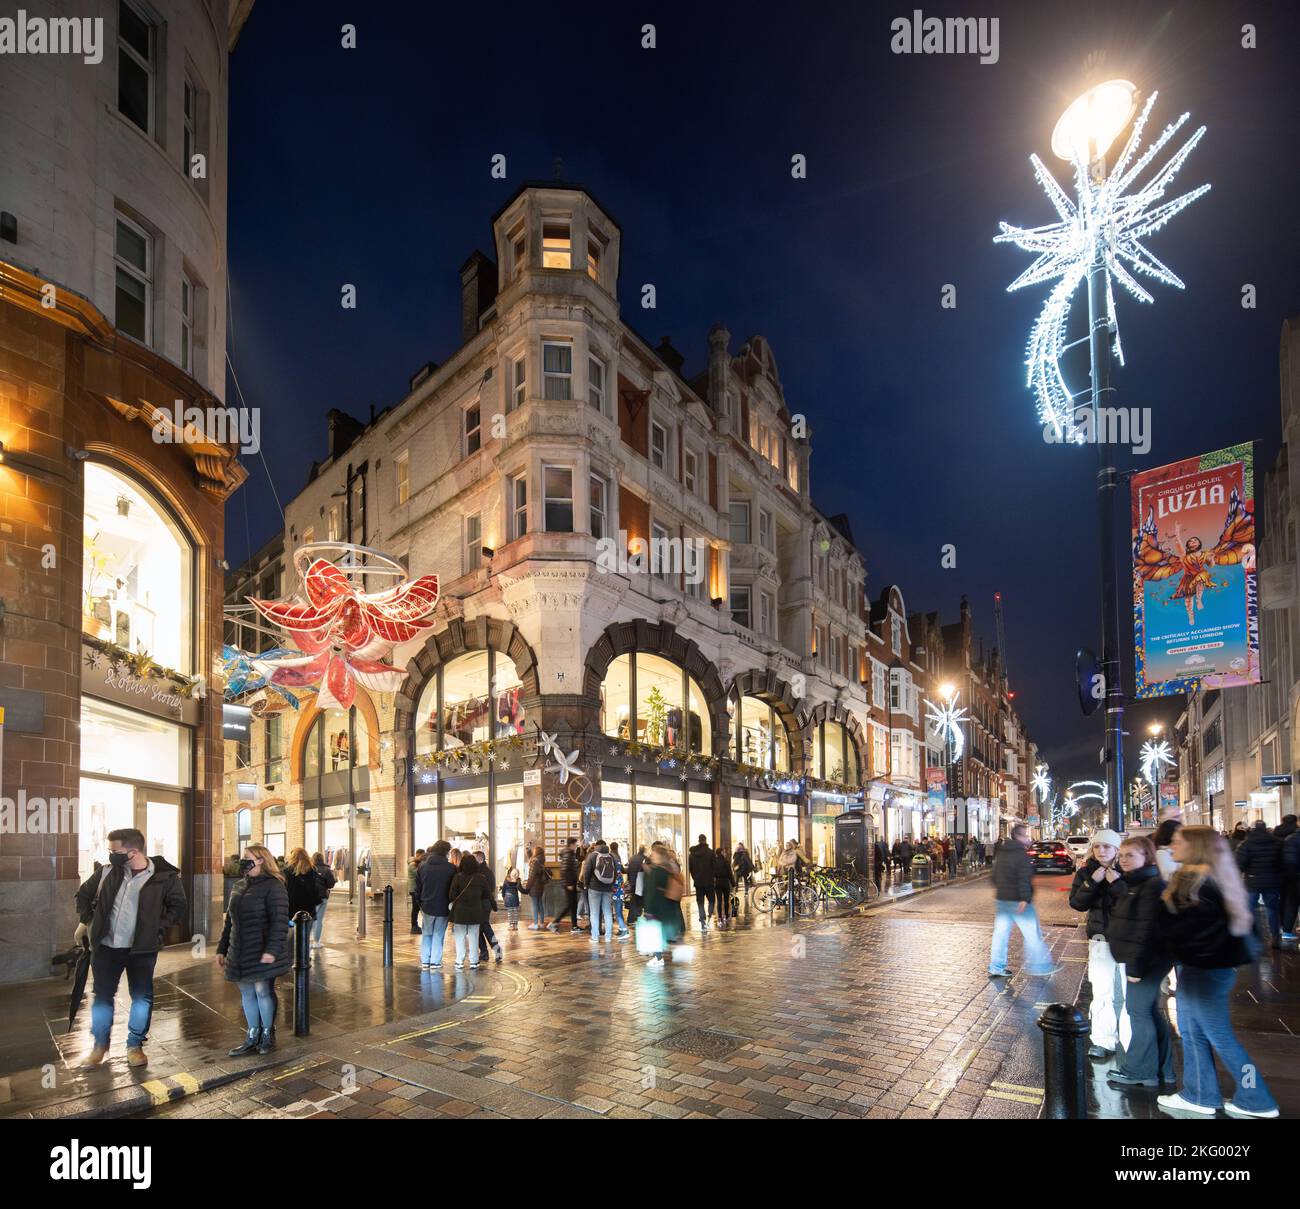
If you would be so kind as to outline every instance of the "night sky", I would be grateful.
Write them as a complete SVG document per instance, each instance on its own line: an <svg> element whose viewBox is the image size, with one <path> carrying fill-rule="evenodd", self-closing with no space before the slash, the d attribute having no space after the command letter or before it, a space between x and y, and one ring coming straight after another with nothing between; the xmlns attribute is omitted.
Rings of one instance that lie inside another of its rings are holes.
<svg viewBox="0 0 1300 1209"><path fill-rule="evenodd" d="M724 322L736 348L756 332L771 341L789 404L813 429L813 499L826 514L847 513L867 563L870 596L897 582L910 610L938 610L950 622L966 592L987 645L993 645L993 592L1003 592L1011 684L1022 715L1057 777L1098 777L1099 720L1081 718L1073 688L1074 649L1099 642L1094 450L1045 445L1022 373L1023 344L1048 287L1005 293L1030 257L991 242L999 219L1035 226L1055 217L1028 167L1031 150L1059 170L1048 141L1059 112L1092 82L1120 76L1161 92L1148 129L1154 134L1185 109L1210 129L1168 196L1209 180L1214 188L1147 244L1186 281L1186 293L1155 285L1154 307L1115 292L1128 366L1115 374L1119 405L1153 408L1152 452L1119 465L1151 466L1256 438L1263 470L1279 450L1278 344L1282 320L1300 310L1296 113L1300 112L1300 17L1294 2L925 4L923 14L999 17L999 57L891 54L891 19L912 13L913 4L469 5L307 5L260 0L231 59L229 238L233 359L247 404L262 408L263 453L282 502L301 490L312 460L325 456L327 408L364 416L399 402L419 365L447 360L458 346L459 266L475 247L493 255L488 217L525 180L550 177L559 156L565 178L587 186L623 227L620 297L627 322L652 344L669 334L692 375L704 367L709 326ZM282 526L266 470L254 455L248 484L228 504L228 558L235 564ZM1181 697L1129 710L1133 750L1154 715L1172 723ZM657 311L639 308L641 283L657 285ZM358 310L340 309L342 283L358 286ZM490 179L490 156L507 155L509 179ZM343 23L358 24L358 49L340 49ZM641 23L657 25L658 49L641 49ZM792 154L807 156L808 179L791 179ZM1258 49L1241 48L1245 22L1257 24ZM957 569L940 567L943 544L957 545ZM940 309L943 285L956 285L957 309ZM1257 309L1241 308L1244 284L1257 287Z"/></svg>

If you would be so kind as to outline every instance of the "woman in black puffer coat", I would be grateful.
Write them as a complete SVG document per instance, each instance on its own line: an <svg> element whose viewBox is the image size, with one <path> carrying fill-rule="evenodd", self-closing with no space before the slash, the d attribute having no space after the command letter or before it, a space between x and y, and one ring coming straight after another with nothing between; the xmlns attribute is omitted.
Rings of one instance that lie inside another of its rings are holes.
<svg viewBox="0 0 1300 1209"><path fill-rule="evenodd" d="M288 972L291 966L289 939L289 900L283 876L272 853L260 844L248 845L240 864L245 876L233 889L216 955L224 971L226 979L238 983L249 1032L243 1044L230 1051L231 1057L253 1053L268 1054L275 1048L275 977Z"/></svg>
<svg viewBox="0 0 1300 1209"><path fill-rule="evenodd" d="M1117 1087L1172 1085L1175 1079L1169 1024L1160 1002L1160 986L1173 964L1162 928L1164 882L1159 873L1154 845L1147 836L1130 836L1121 843L1119 858L1126 890L1112 903L1106 936L1115 961L1123 965L1126 978L1126 1006L1132 1030L1123 1066L1109 1073L1107 1082Z"/></svg>

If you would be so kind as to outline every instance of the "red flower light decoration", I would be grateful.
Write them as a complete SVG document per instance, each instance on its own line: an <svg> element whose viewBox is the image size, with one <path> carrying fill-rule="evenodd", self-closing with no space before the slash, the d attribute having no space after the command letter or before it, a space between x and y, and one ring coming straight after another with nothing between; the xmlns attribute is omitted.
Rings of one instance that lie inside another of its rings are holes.
<svg viewBox="0 0 1300 1209"><path fill-rule="evenodd" d="M286 631L304 654L299 658L281 658L267 664L263 671L271 683L289 688L319 685L317 706L349 709L355 698L356 682L375 691L397 691L406 673L381 660L396 645L410 640L433 626L432 614L439 597L438 577L430 574L375 593L361 592L333 562L316 557L301 576L307 602L248 600L263 616Z"/></svg>

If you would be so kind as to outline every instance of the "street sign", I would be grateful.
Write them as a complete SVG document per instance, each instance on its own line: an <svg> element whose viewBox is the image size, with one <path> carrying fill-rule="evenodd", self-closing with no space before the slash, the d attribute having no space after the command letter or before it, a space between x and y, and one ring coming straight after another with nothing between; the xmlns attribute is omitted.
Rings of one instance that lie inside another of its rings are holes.
<svg viewBox="0 0 1300 1209"><path fill-rule="evenodd" d="M1284 774L1269 774L1261 776L1261 784L1266 787L1272 787L1290 785L1292 782L1292 773Z"/></svg>

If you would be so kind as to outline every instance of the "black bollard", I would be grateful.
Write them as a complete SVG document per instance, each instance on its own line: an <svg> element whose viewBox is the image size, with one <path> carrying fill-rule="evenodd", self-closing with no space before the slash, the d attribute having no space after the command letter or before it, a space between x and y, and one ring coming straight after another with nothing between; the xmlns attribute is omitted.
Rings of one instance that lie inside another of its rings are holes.
<svg viewBox="0 0 1300 1209"><path fill-rule="evenodd" d="M790 922L794 922L797 913L796 902L796 871L793 865L788 869L787 878L788 906L788 918Z"/></svg>
<svg viewBox="0 0 1300 1209"><path fill-rule="evenodd" d="M1087 1067L1086 1056L1087 1040L1090 1030L1089 1020L1075 1006L1057 1003L1047 1006L1037 1022L1044 1035L1044 1101L1043 1116L1048 1119L1088 1119L1086 1091Z"/></svg>
<svg viewBox="0 0 1300 1209"><path fill-rule="evenodd" d="M294 915L295 950L294 965L294 1036L307 1036L310 1031L310 987L312 915L303 909Z"/></svg>
<svg viewBox="0 0 1300 1209"><path fill-rule="evenodd" d="M383 967L391 967L393 963L393 912L394 908L393 889L392 884L385 886L384 895L383 954Z"/></svg>

